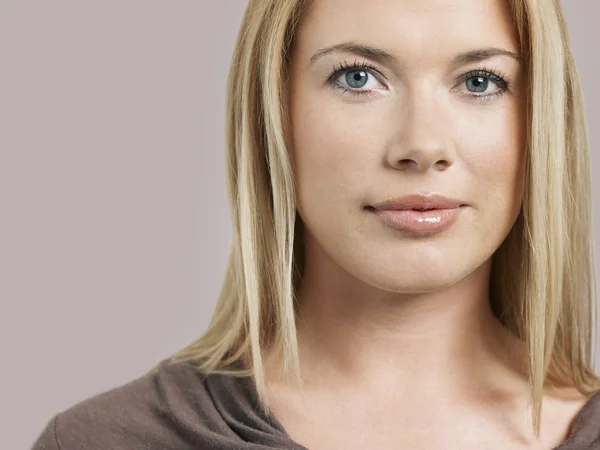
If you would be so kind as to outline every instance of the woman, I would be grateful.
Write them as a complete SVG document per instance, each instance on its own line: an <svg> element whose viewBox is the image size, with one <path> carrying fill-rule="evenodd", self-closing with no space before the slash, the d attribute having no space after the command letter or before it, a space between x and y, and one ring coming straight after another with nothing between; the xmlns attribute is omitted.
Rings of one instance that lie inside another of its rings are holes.
<svg viewBox="0 0 600 450"><path fill-rule="evenodd" d="M138 379L80 403L54 416L33 447L37 449L258 449L275 448L298 449L600 449L600 378L594 372L590 350L594 298L589 159L579 82L558 0L377 0L252 0L248 5L234 55L227 93L228 176L234 226L233 246L219 302L207 331L197 340Z"/></svg>

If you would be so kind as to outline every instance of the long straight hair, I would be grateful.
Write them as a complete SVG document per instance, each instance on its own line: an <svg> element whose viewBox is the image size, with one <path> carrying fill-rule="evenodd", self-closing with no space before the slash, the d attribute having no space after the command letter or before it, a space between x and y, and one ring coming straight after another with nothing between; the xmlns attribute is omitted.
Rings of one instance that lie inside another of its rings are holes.
<svg viewBox="0 0 600 450"><path fill-rule="evenodd" d="M559 0L510 0L514 23L519 35L528 78L526 183L522 211L507 237L493 256L489 298L495 315L514 334L526 342L534 429L539 438L544 381L571 386L588 396L600 389L600 380L593 368L592 331L597 314L588 140L580 85ZM170 357L171 362L189 362L200 372L252 377L264 412L270 412L265 390L264 356L267 346L283 352L284 370L302 386L295 321L296 294L304 264L301 219L296 215L295 184L289 150L289 120L286 94L291 48L297 28L310 11L310 0L250 0L239 32L228 79L226 109L227 180L233 227L232 245L220 294L209 326L199 338ZM247 358L244 370L233 369L229 364Z"/></svg>

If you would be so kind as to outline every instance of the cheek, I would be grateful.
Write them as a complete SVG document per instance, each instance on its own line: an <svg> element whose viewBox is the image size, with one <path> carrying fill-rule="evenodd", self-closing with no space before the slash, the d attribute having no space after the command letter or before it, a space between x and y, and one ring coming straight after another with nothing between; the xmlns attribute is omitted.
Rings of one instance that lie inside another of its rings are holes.
<svg viewBox="0 0 600 450"><path fill-rule="evenodd" d="M356 106L356 114L352 113L352 108L347 105L335 106L334 102L328 101L328 96L322 96L324 100L296 105L292 118L293 136L294 168L299 193L298 204L301 209L304 203L311 202L311 210L319 203L325 208L347 208L352 206L356 207L356 200L365 194L359 189L369 183L369 172L366 168L376 166L380 154L375 136L383 134L375 128L378 121L373 115L365 114L364 106Z"/></svg>
<svg viewBox="0 0 600 450"><path fill-rule="evenodd" d="M523 195L525 168L525 134L519 114L519 110L515 109L502 110L484 117L480 120L478 128L463 124L463 130L473 130L470 135L465 131L461 136L469 136L458 143L461 159L472 179L469 184L474 188L472 192L477 207L486 213L488 219L496 220L503 226L513 221L518 213Z"/></svg>

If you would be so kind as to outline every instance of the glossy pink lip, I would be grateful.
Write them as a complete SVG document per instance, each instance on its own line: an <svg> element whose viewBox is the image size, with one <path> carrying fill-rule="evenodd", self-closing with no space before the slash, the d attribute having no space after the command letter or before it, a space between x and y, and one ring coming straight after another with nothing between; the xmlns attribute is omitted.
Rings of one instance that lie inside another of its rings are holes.
<svg viewBox="0 0 600 450"><path fill-rule="evenodd" d="M437 195L412 195L390 200L370 206L368 210L376 214L389 226L407 234L423 236L440 233L450 228L455 222L466 205L457 200Z"/></svg>
<svg viewBox="0 0 600 450"><path fill-rule="evenodd" d="M451 198L445 197L441 195L410 195L402 197L396 198L372 205L371 206L378 211L395 210L426 209L450 209L457 208L464 205L464 202Z"/></svg>

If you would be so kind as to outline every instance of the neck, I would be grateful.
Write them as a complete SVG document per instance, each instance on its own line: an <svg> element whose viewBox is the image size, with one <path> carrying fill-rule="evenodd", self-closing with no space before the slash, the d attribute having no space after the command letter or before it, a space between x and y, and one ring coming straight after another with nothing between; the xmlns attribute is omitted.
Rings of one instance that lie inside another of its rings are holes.
<svg viewBox="0 0 600 450"><path fill-rule="evenodd" d="M297 324L303 376L309 383L334 383L354 388L388 390L390 386L400 386L407 391L417 389L422 392L424 386L459 392L479 385L483 388L496 389L494 385L514 382L515 388L523 389L524 372L521 343L505 329L493 314L489 302L489 278L491 262L487 262L468 277L441 291L413 294L401 294L378 290L366 285L339 268L333 268L324 264L309 264L297 297L299 306ZM518 353L519 358L510 358L511 352Z"/></svg>

